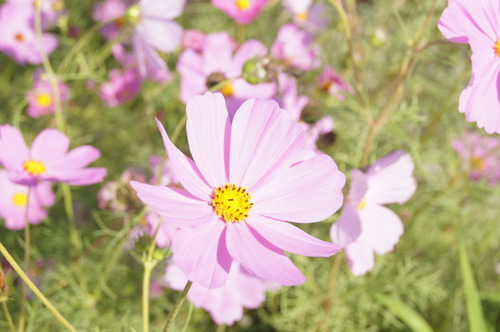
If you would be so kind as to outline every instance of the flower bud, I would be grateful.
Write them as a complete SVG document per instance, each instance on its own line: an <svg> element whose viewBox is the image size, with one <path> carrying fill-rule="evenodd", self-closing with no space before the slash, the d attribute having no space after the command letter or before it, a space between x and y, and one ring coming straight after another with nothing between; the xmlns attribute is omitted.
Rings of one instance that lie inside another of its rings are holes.
<svg viewBox="0 0 500 332"><path fill-rule="evenodd" d="M134 25L138 24L140 22L142 13L141 14L141 9L139 5L131 5L127 10L125 15L125 19L127 23Z"/></svg>
<svg viewBox="0 0 500 332"><path fill-rule="evenodd" d="M242 76L248 83L252 84L256 84L270 82L274 80L277 76L276 63L269 57L263 57L261 58L255 57L246 61L244 65L243 64Z"/></svg>

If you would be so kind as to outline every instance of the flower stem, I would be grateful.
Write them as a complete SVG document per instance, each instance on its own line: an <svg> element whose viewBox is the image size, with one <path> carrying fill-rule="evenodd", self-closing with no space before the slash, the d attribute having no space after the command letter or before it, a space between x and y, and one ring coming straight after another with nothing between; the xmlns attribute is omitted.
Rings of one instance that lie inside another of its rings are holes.
<svg viewBox="0 0 500 332"><path fill-rule="evenodd" d="M67 330L73 332L78 332L60 313L43 294L30 279L10 254L3 244L0 241L0 252L6 259L12 267L17 273L24 282L42 302L47 308L56 318L60 322L65 326Z"/></svg>
<svg viewBox="0 0 500 332"><path fill-rule="evenodd" d="M149 332L149 293L151 273L153 269L156 264L150 261L145 261L144 266L143 284L142 286L143 290L142 295L142 305L143 325L143 332Z"/></svg>
<svg viewBox="0 0 500 332"><path fill-rule="evenodd" d="M74 213L72 196L71 189L69 185L65 183L61 184L63 191L64 203L66 214L69 220L69 224L70 238L73 244L79 252L82 250L83 246L78 232L76 228L76 222Z"/></svg>
<svg viewBox="0 0 500 332"><path fill-rule="evenodd" d="M192 283L191 281L188 281L184 289L177 299L173 309L172 310L170 314L164 329L163 332L169 332L172 327L175 319L191 287Z"/></svg>
<svg viewBox="0 0 500 332"><path fill-rule="evenodd" d="M16 332L15 326L13 321L10 312L6 303L6 298L2 303L3 310L7 320L11 332Z"/></svg>

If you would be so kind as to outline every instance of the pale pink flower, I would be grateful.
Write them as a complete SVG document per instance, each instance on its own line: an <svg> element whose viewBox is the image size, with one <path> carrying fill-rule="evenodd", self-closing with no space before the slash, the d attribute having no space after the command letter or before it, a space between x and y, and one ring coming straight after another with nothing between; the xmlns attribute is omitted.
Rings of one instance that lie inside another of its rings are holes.
<svg viewBox="0 0 500 332"><path fill-rule="evenodd" d="M0 128L0 161L8 172L11 181L25 185L34 186L43 181L68 183L72 185L88 185L101 182L106 174L106 168L84 168L89 164L99 158L100 152L92 146L81 146L68 152L69 144L69 137L55 129L44 129L34 140L31 149L27 146L20 131L15 127L3 124Z"/></svg>
<svg viewBox="0 0 500 332"><path fill-rule="evenodd" d="M122 72L117 69L110 71L109 76L110 81L107 82L102 85L100 91L100 95L106 105L112 107L120 105L135 98L139 92L142 84L142 80L139 73L136 69L129 69Z"/></svg>
<svg viewBox="0 0 500 332"><path fill-rule="evenodd" d="M196 52L199 53L203 50L205 42L206 34L203 32L198 30L192 29L188 30L184 30L182 40L182 48L185 49L191 49Z"/></svg>
<svg viewBox="0 0 500 332"><path fill-rule="evenodd" d="M281 27L277 37L271 48L272 55L278 59L282 60L286 65L305 71L319 67L319 47L313 44L313 36L308 32L299 29L299 27L290 23Z"/></svg>
<svg viewBox="0 0 500 332"><path fill-rule="evenodd" d="M318 82L319 89L337 98L338 100L343 101L345 100L345 93L354 94L354 90L350 84L343 80L343 78L329 66L326 66L319 77Z"/></svg>
<svg viewBox="0 0 500 332"><path fill-rule="evenodd" d="M242 25L247 24L253 21L260 13L269 0L212 0L212 4L216 7L223 11L229 16L234 19L237 23Z"/></svg>
<svg viewBox="0 0 500 332"><path fill-rule="evenodd" d="M222 95L208 93L191 99L187 106L187 137L194 161L186 156L172 144L162 125L158 123L173 170L184 189L157 186L131 182L139 198L174 226L180 228L174 235L172 245L173 259L190 280L210 288L217 288L225 284L233 261L240 263L243 268L257 277L283 285L296 285L305 282L305 277L281 250L308 256L330 256L339 251L338 245L314 238L286 221L309 223L323 220L333 214L342 204L343 199L341 189L345 182L345 177L338 169L331 157L324 155L303 159L305 136L300 125L290 119L289 115L273 101L247 100L236 112L233 119L230 118Z"/></svg>
<svg viewBox="0 0 500 332"><path fill-rule="evenodd" d="M472 50L472 77L468 85L461 94L459 104L459 111L465 114L467 121L476 122L479 128L484 128L487 133L500 133L500 89L499 85L500 65L500 7L497 0L448 0L448 6L444 11L438 23L439 28L445 37L451 41L459 43L469 43Z"/></svg>
<svg viewBox="0 0 500 332"><path fill-rule="evenodd" d="M36 71L34 75L34 83L32 89L27 92L26 97L28 101L28 107L27 111L28 115L34 118L53 113L55 112L55 95L51 84L43 73L42 71ZM65 103L70 98L70 90L68 86L62 82L58 80L58 90L60 103Z"/></svg>
<svg viewBox="0 0 500 332"><path fill-rule="evenodd" d="M392 211L382 205L394 203L403 204L412 196L416 189L416 181L412 175L414 166L411 156L402 151L397 151L377 161L364 173L358 170L352 170L351 188L341 215L337 222L332 227L330 233L332 240L340 244L344 248L352 272L356 275L363 275L372 269L374 265L374 254L383 255L393 250L403 232L403 225L399 217Z"/></svg>
<svg viewBox="0 0 500 332"><path fill-rule="evenodd" d="M54 205L55 201L55 197L51 189L51 184L46 182L32 188L14 183L9 180L8 173L4 170L0 170L0 215L5 221L5 226L9 229L14 230L23 229L26 225L26 212L27 206L29 203L28 214L28 219L31 224L40 224L47 216L47 211L44 209ZM28 192L31 194L28 201Z"/></svg>
<svg viewBox="0 0 500 332"><path fill-rule="evenodd" d="M34 27L34 9L32 4L21 2L9 2L0 6L0 51L6 54L18 63L22 65L28 64L32 64L36 65L42 63L42 59L39 41L37 39ZM53 34L42 33L42 42L47 53L50 54L55 50L58 44L57 38Z"/></svg>
<svg viewBox="0 0 500 332"><path fill-rule="evenodd" d="M197 283L193 283L186 298L197 307L207 310L216 324L224 324L231 325L240 320L243 316L243 308L256 309L265 301L265 293L268 288L265 281L245 273L238 263L232 263L226 283L221 287L214 289L207 288ZM186 276L178 266L171 262L166 269L165 279L169 287L179 291L183 290L188 280Z"/></svg>
<svg viewBox="0 0 500 332"><path fill-rule="evenodd" d="M328 8L322 3L313 4L313 0L284 0L284 6L292 16L293 22L306 30L314 33L316 32L320 32L326 29L330 21L328 14Z"/></svg>
<svg viewBox="0 0 500 332"><path fill-rule="evenodd" d="M181 75L181 99L186 102L195 96L202 94L214 86L228 79L235 79L219 90L226 98L226 102L231 113L234 113L239 106L247 99L256 97L266 99L271 98L276 92L276 84L272 83L250 84L241 77L244 63L250 59L259 56L264 56L267 52L266 48L260 41L254 40L250 40L246 42L233 54L233 44L232 40L226 32L210 34L206 36L203 49L200 54L190 49L184 50L180 56L177 68Z"/></svg>
<svg viewBox="0 0 500 332"><path fill-rule="evenodd" d="M500 182L500 139L496 137L484 137L473 132L467 132L462 139L457 139L453 141L453 147L459 154L464 164L470 172L471 179L476 181L484 178L492 185Z"/></svg>

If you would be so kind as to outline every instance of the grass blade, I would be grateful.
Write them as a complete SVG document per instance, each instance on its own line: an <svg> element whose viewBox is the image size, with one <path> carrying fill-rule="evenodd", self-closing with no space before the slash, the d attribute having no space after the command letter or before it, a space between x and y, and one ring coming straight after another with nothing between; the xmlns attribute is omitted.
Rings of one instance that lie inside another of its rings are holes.
<svg viewBox="0 0 500 332"><path fill-rule="evenodd" d="M399 300L382 294L375 294L375 298L389 309L390 312L392 313L402 321L414 332L433 332L432 328L422 316L410 307L405 304Z"/></svg>

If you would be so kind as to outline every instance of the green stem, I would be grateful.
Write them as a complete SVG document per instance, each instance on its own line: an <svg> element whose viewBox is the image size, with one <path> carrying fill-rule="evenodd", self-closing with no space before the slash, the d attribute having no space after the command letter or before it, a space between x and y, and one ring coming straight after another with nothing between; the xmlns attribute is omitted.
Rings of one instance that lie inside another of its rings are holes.
<svg viewBox="0 0 500 332"><path fill-rule="evenodd" d="M7 320L11 332L15 332L16 331L14 321L13 323L12 317L9 310L5 299L2 303L3 310Z"/></svg>
<svg viewBox="0 0 500 332"><path fill-rule="evenodd" d="M144 264L144 269L143 282L142 289L143 287L142 302L143 327L143 332L149 332L149 293L151 273L156 264L156 263L147 260Z"/></svg>
<svg viewBox="0 0 500 332"><path fill-rule="evenodd" d="M0 252L6 259L23 281L33 292L42 302L47 308L55 317L59 322L65 326L67 330L73 332L78 332L60 313L43 294L30 279L10 254L3 244L0 241Z"/></svg>
<svg viewBox="0 0 500 332"><path fill-rule="evenodd" d="M172 327L175 319L191 287L192 283L191 281L188 281L184 289L177 299L173 309L172 310L170 314L164 329L163 332L169 332Z"/></svg>
<svg viewBox="0 0 500 332"><path fill-rule="evenodd" d="M72 196L71 189L69 185L65 183L61 184L63 191L64 203L66 214L69 220L69 224L70 238L73 244L79 252L83 247L79 234L76 227L76 221L74 213Z"/></svg>
<svg viewBox="0 0 500 332"><path fill-rule="evenodd" d="M184 324L183 328L181 332L185 332L186 331L191 319L194 305L192 304L194 303L190 302L189 311L188 310L188 315Z"/></svg>
<svg viewBox="0 0 500 332"><path fill-rule="evenodd" d="M25 215L24 242L24 269L29 272L30 262L31 235L30 229L29 214L29 208L31 192L31 187L28 187ZM22 294L20 311L19 324L19 331L22 332L25 330L25 326L26 310L25 304L26 300L26 284L23 283L22 288Z"/></svg>

